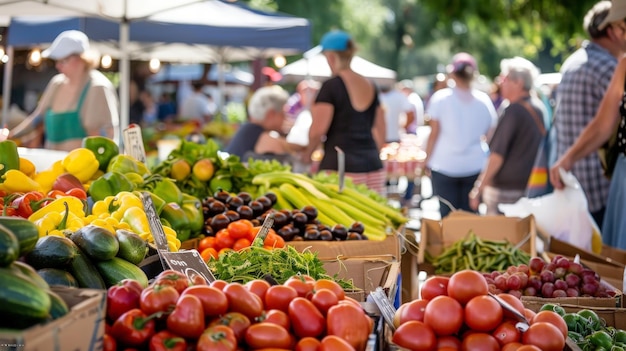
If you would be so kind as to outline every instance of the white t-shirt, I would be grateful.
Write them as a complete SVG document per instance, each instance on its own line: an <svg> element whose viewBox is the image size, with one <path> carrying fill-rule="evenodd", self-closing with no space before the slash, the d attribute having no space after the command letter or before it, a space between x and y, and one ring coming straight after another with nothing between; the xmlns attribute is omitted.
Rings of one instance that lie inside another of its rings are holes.
<svg viewBox="0 0 626 351"><path fill-rule="evenodd" d="M439 122L440 132L430 157L428 166L433 170L448 176L457 177L469 176L480 172L488 158L488 148L485 138L491 128L497 124L497 115L492 102L486 93L473 89L469 91L456 88L445 88L434 93L429 102L427 112L431 119Z"/></svg>
<svg viewBox="0 0 626 351"><path fill-rule="evenodd" d="M212 115L214 111L214 103L210 101L208 97L202 93L195 92L195 93L187 98L183 103L181 107L179 115L182 120L198 120L204 122L205 120L205 115Z"/></svg>
<svg viewBox="0 0 626 351"><path fill-rule="evenodd" d="M400 141L400 116L410 111L414 111L414 107L403 93L397 90L391 90L379 94L379 100L385 111L386 131L386 142Z"/></svg>

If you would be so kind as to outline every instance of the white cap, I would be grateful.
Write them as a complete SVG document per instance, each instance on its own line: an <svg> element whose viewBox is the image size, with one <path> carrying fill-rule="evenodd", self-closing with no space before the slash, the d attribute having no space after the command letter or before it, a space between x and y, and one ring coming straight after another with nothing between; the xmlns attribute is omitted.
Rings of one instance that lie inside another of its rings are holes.
<svg viewBox="0 0 626 351"><path fill-rule="evenodd" d="M87 36L83 32L75 30L69 30L61 33L57 36L49 48L42 52L42 57L46 58L50 58L54 60L62 59L75 54L82 54L89 50L89 41Z"/></svg>

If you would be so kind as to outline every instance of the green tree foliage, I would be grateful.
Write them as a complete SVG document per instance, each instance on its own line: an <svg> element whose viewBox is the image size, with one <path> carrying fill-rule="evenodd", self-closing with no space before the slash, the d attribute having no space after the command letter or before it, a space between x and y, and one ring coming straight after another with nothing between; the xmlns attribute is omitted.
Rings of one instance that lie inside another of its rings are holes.
<svg viewBox="0 0 626 351"><path fill-rule="evenodd" d="M250 6L270 9L310 19L313 28L312 45L318 43L323 33L334 28L344 29L353 34L360 48L359 55L397 71L400 79L440 72L455 52L464 51L472 53L479 62L481 72L492 77L499 73L499 62L503 57L521 56L531 59L546 73L559 69L560 63L586 38L581 24L585 13L595 4L595 0L560 1L554 0L249 0Z"/></svg>

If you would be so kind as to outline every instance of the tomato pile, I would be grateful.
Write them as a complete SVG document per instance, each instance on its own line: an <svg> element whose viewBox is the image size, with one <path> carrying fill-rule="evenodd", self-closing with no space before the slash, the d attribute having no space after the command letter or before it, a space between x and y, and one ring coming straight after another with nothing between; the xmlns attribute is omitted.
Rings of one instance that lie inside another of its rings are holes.
<svg viewBox="0 0 626 351"><path fill-rule="evenodd" d="M251 246L257 234L262 226L255 226L250 220L244 219L239 219L227 224L225 228L219 229L214 236L207 236L199 242L198 250L205 261L207 261L212 258L217 259L220 253L230 250L238 251L247 248ZM282 248L285 246L285 240L272 229L270 229L263 242L263 246L269 249Z"/></svg>
<svg viewBox="0 0 626 351"><path fill-rule="evenodd" d="M560 315L553 311L543 311L536 313L526 308L516 296L504 293L497 295L521 314L525 316L529 323L528 329L523 331L513 313L505 309L492 297L488 295L488 283L481 273L471 270L464 270L454 274L450 277L434 276L426 280L421 289L421 298L401 305L394 315L394 324L396 328L391 341L398 346L415 351L453 350L508 351L516 350L523 351L559 351L564 348L568 330L566 323Z"/></svg>
<svg viewBox="0 0 626 351"><path fill-rule="evenodd" d="M126 279L107 291L107 322L104 339L104 351L125 350L168 350L227 351L244 350L363 351L373 327L373 321L362 308L359 302L345 295L344 291L336 282L326 279L315 280L305 275L293 276L281 285L271 285L264 280L256 280L243 284L218 280L208 284L201 278L192 283L184 274L171 270L166 270L157 276L152 284L144 290L135 280Z"/></svg>

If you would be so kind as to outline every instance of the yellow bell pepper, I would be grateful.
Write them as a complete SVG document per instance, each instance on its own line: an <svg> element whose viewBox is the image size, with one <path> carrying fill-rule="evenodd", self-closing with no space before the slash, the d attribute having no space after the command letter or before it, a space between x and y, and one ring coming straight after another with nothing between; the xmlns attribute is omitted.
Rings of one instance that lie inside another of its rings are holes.
<svg viewBox="0 0 626 351"><path fill-rule="evenodd" d="M41 208L35 212L28 218L30 222L35 222L51 212L61 213L66 210L65 203L67 203L70 213L74 214L79 218L85 218L85 204L79 199L73 196L62 196L54 200L50 203Z"/></svg>
<svg viewBox="0 0 626 351"><path fill-rule="evenodd" d="M58 160L50 168L40 172L36 173L33 177L34 180L41 185L44 193L50 192L55 181L61 174L65 173L65 170L62 164L62 161Z"/></svg>
<svg viewBox="0 0 626 351"><path fill-rule="evenodd" d="M34 180L24 173L19 170L14 169L10 169L2 175L3 182L0 184L2 189L10 193L25 193L30 191L34 191L43 192L42 186Z"/></svg>
<svg viewBox="0 0 626 351"><path fill-rule="evenodd" d="M94 220L89 224L92 225L97 226L108 230L109 231L114 234L116 231L116 229L108 222L104 219L100 218L98 218Z"/></svg>
<svg viewBox="0 0 626 351"><path fill-rule="evenodd" d="M102 200L97 201L93 204L91 213L96 216L96 217L101 218L109 217L111 213L111 207L110 207L112 203L116 198L115 196L108 196Z"/></svg>
<svg viewBox="0 0 626 351"><path fill-rule="evenodd" d="M143 208L135 206L131 206L126 209L121 219L121 223L126 223L130 226L130 230L140 235L151 232L148 220Z"/></svg>
<svg viewBox="0 0 626 351"><path fill-rule="evenodd" d="M116 198L110 207L112 207L115 209L111 212L111 216L120 221L126 216L125 214L127 210L133 207L138 207L145 218L146 216L143 207L143 203L139 197L134 194L130 192L121 192L117 194Z"/></svg>
<svg viewBox="0 0 626 351"><path fill-rule="evenodd" d="M91 150L84 148L78 148L69 152L62 161L62 164L66 171L75 176L83 183L85 183L92 178L99 168L99 164L94 154Z"/></svg>
<svg viewBox="0 0 626 351"><path fill-rule="evenodd" d="M28 176L32 178L36 172L36 168L33 162L25 158L21 157L19 159L19 170Z"/></svg>
<svg viewBox="0 0 626 351"><path fill-rule="evenodd" d="M51 211L47 213L42 217L34 221L34 223L38 229L40 237L48 235L65 236L81 228L85 225L84 221L75 214L70 211L66 201L63 206L68 209L61 212L55 211Z"/></svg>

